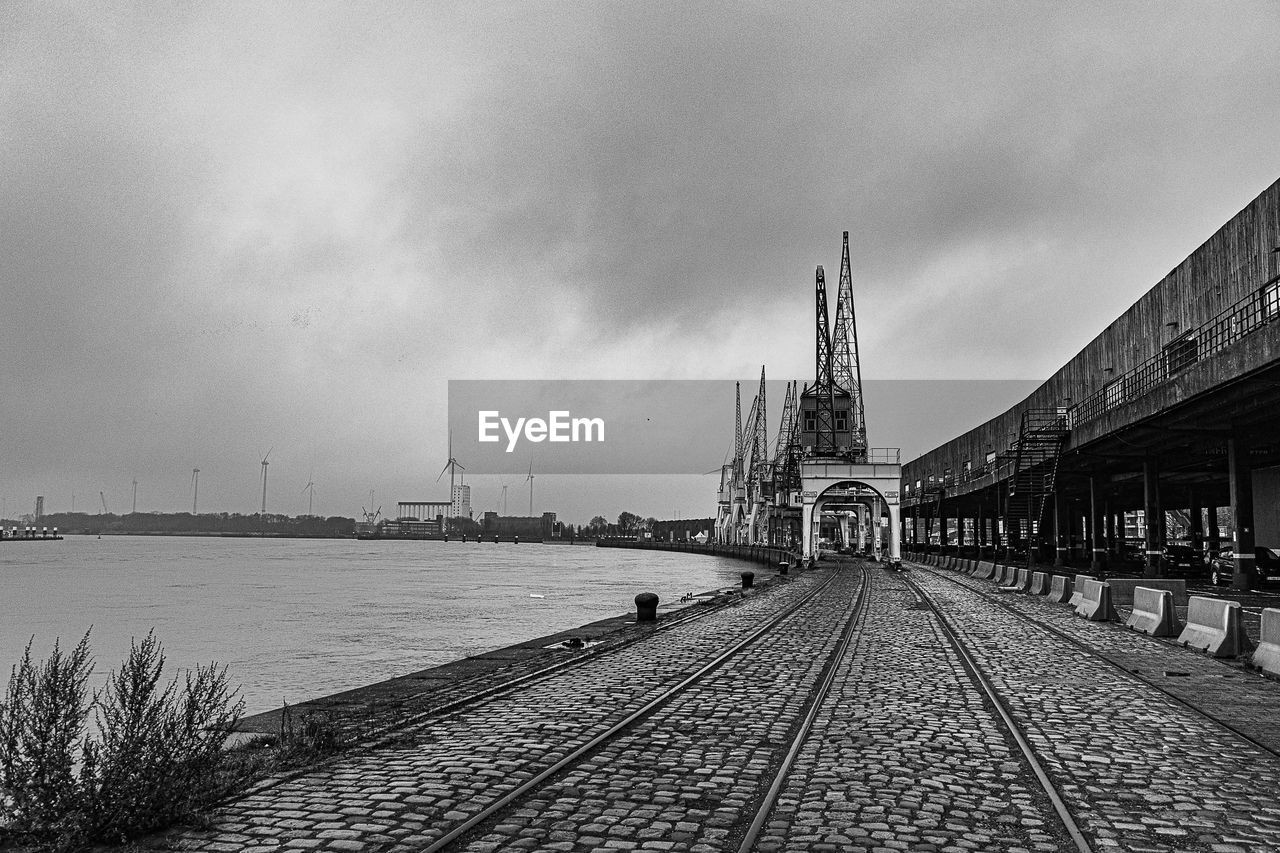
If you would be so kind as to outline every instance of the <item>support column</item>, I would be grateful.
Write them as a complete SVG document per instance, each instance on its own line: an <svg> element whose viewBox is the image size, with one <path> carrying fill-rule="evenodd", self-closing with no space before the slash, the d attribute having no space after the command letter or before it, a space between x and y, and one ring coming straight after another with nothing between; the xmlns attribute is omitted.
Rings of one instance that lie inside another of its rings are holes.
<svg viewBox="0 0 1280 853"><path fill-rule="evenodd" d="M1090 540L1089 545L1091 556L1090 567L1092 571L1101 572L1106 569L1106 547L1104 543L1104 525L1102 507L1098 497L1098 491L1097 478L1091 474L1089 479L1090 489L1089 517L1090 521Z"/></svg>
<svg viewBox="0 0 1280 853"><path fill-rule="evenodd" d="M941 509L939 513L939 540L940 552L944 553L949 544L948 517L946 509Z"/></svg>
<svg viewBox="0 0 1280 853"><path fill-rule="evenodd" d="M881 529L882 505L880 499L877 497L872 499L870 517L873 548L873 555L878 559L882 558L882 527ZM893 541L893 533L890 529L890 540ZM893 518L892 513L889 517Z"/></svg>
<svg viewBox="0 0 1280 853"><path fill-rule="evenodd" d="M1207 537L1209 552L1215 555L1221 548L1221 538L1218 520L1218 508L1216 504L1210 503L1206 508L1208 533Z"/></svg>
<svg viewBox="0 0 1280 853"><path fill-rule="evenodd" d="M1244 436L1235 434L1227 443L1231 513L1234 529L1235 570L1232 581L1232 588L1238 590L1252 590L1255 574L1254 508L1253 503L1252 475L1249 458L1250 444Z"/></svg>
<svg viewBox="0 0 1280 853"><path fill-rule="evenodd" d="M1197 555L1204 557L1204 547L1203 514L1199 493L1193 486L1188 489L1189 538L1193 549Z"/></svg>
<svg viewBox="0 0 1280 853"><path fill-rule="evenodd" d="M1149 458L1144 463L1144 511L1146 524L1144 577L1162 577L1161 557L1164 545L1164 521L1159 489L1158 464L1155 459Z"/></svg>
<svg viewBox="0 0 1280 853"><path fill-rule="evenodd" d="M898 504L894 503L887 503L887 508L889 516L889 529L890 533L889 552L889 560L891 564L899 564L901 561L901 544L895 532L898 528L898 523L900 508ZM879 519L877 518L873 520L878 523Z"/></svg>
<svg viewBox="0 0 1280 853"><path fill-rule="evenodd" d="M805 560L813 558L815 554L814 547L813 525L815 513L815 504L806 501L802 505L802 554Z"/></svg>
<svg viewBox="0 0 1280 853"><path fill-rule="evenodd" d="M1053 566L1060 567L1065 566L1068 546L1067 540L1070 534L1070 523L1067 514L1067 501L1060 490L1054 492L1053 499L1053 520L1054 524L1053 539L1055 548Z"/></svg>
<svg viewBox="0 0 1280 853"><path fill-rule="evenodd" d="M980 560L984 559L987 542L986 518L984 510L986 506L982 503L978 503L977 514L975 525L975 542L977 559Z"/></svg>

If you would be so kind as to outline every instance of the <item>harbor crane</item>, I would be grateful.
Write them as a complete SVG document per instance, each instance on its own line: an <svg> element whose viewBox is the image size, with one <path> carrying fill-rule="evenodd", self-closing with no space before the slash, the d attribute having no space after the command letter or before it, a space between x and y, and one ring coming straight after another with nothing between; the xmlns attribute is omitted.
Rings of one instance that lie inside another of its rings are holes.
<svg viewBox="0 0 1280 853"><path fill-rule="evenodd" d="M105 499L105 492L100 490L100 496L102 508L102 511L104 515L109 513Z"/></svg>

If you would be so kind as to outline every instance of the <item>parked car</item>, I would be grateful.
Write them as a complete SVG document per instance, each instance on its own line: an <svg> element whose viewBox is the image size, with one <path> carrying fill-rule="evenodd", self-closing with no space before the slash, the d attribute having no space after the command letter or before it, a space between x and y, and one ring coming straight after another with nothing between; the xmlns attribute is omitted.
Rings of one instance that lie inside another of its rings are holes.
<svg viewBox="0 0 1280 853"><path fill-rule="evenodd" d="M1273 578L1280 578L1280 549L1259 547L1255 549L1255 564L1259 579L1264 581Z"/></svg>
<svg viewBox="0 0 1280 853"><path fill-rule="evenodd" d="M1208 568L1203 554L1190 545L1180 544L1169 544L1164 548L1162 560L1163 568L1167 574L1189 577L1201 577L1205 575Z"/></svg>
<svg viewBox="0 0 1280 853"><path fill-rule="evenodd" d="M1235 554L1233 548L1224 548L1210 558L1211 583L1216 586L1230 583L1235 568Z"/></svg>
<svg viewBox="0 0 1280 853"><path fill-rule="evenodd" d="M1255 581L1264 582L1273 578L1280 578L1280 549L1255 547L1254 573ZM1231 548L1224 548L1210 559L1211 581L1214 585L1229 584L1235 571L1235 551Z"/></svg>

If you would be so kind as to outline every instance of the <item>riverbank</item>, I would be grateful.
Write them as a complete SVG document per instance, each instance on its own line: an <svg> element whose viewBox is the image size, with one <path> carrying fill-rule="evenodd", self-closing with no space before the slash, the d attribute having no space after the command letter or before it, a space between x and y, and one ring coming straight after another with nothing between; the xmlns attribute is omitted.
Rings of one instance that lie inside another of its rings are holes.
<svg viewBox="0 0 1280 853"><path fill-rule="evenodd" d="M755 576L750 591L739 585L687 593L674 601L659 601L657 623L638 623L632 611L388 679L312 699L287 707L295 721L312 714L323 714L328 724L366 735L371 731L392 727L405 717L452 703L535 672L564 665L606 650L611 650L648 635L652 630L709 613L746 595L757 595L788 579L781 572ZM678 547L670 543L601 543L600 547L686 552L738 559L748 563L771 563L776 568L785 552L744 546L719 546L691 549ZM246 734L279 734L283 726L284 706L245 717L238 724L237 731Z"/></svg>

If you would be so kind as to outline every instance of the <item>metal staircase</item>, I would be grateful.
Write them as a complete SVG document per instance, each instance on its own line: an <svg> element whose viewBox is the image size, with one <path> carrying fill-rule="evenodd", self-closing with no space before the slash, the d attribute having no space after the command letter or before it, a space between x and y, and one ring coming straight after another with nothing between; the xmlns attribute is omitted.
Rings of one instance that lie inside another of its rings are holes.
<svg viewBox="0 0 1280 853"><path fill-rule="evenodd" d="M1009 518L1027 520L1029 535L1032 522L1038 526L1042 519L1046 496L1054 491L1059 458L1069 432L1065 410L1045 409L1029 409L1023 412L1017 443L1015 447L1014 471L1010 483L1007 512Z"/></svg>

